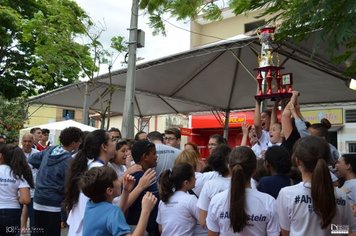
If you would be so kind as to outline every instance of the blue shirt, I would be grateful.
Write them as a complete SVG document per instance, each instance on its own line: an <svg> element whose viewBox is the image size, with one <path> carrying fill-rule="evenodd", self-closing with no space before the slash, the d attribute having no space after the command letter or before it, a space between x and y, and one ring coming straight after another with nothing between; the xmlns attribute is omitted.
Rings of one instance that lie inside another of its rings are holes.
<svg viewBox="0 0 356 236"><path fill-rule="evenodd" d="M83 235L100 236L107 236L116 235L114 236L125 235L131 233L131 231L120 208L106 201L97 203L93 203L92 201L88 201L87 203L83 221Z"/></svg>
<svg viewBox="0 0 356 236"><path fill-rule="evenodd" d="M275 175L271 176L266 176L261 178L258 184L257 189L261 192L267 193L276 199L278 195L280 190L284 187L290 186L290 185L294 184L290 178L286 175Z"/></svg>

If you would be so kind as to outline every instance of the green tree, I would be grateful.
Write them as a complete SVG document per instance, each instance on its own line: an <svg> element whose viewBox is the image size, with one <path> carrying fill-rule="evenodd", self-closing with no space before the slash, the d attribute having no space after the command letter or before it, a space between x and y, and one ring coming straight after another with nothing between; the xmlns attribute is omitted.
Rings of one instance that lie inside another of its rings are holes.
<svg viewBox="0 0 356 236"><path fill-rule="evenodd" d="M1 96L0 97L0 134L5 135L8 143L12 142L18 139L19 132L23 127L23 125L27 118L27 110L25 106L25 102L20 99L16 99L8 100Z"/></svg>
<svg viewBox="0 0 356 236"><path fill-rule="evenodd" d="M221 8L227 6L236 14L248 14L249 11L260 10L263 12L259 17L266 16L273 16L268 23L281 22L278 28L277 40L281 41L292 38L295 40L300 41L309 37L313 31L320 30L321 34L320 42L328 42L329 50L335 63L345 63L347 67L345 74L351 76L355 76L356 72L355 52L356 42L355 32L356 28L355 24L356 20L356 2L353 0L340 0L336 1L332 0L317 1L313 0L299 0L295 1L283 0L221 0L217 1L213 0L141 0L139 5L141 9L147 10L150 17L150 26L154 28L156 33L160 33L165 34L164 20L163 18L165 14L175 17L179 20L192 18L193 19L200 15L209 20L217 20L221 19ZM318 48L316 44L315 49L316 52Z"/></svg>
<svg viewBox="0 0 356 236"><path fill-rule="evenodd" d="M87 27L91 25L90 19L86 14L74 1L68 0L45 0L41 1L31 0L0 0L0 94L2 94L7 98L12 98L24 95L27 96L46 91L77 81L80 76L83 76L83 68L92 70L94 64L90 56L89 48L76 42L75 37L85 34ZM78 53L82 59L78 61Z"/></svg>

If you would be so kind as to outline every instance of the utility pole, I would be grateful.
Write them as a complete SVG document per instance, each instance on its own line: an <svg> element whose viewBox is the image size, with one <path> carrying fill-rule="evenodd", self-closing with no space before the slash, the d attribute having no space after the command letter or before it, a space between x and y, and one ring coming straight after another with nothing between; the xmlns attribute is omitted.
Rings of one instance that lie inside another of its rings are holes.
<svg viewBox="0 0 356 236"><path fill-rule="evenodd" d="M134 138L134 106L135 88L136 66L136 59L137 41L138 19L138 4L139 0L133 0L131 14L131 19L129 31L130 31L129 36L129 52L128 61L127 76L125 94L124 108L122 126L122 134L124 138Z"/></svg>
<svg viewBox="0 0 356 236"><path fill-rule="evenodd" d="M90 82L86 82L85 85L85 90L83 106L83 112L82 123L86 125L88 125L89 107L88 107L89 91L89 85L88 83Z"/></svg>

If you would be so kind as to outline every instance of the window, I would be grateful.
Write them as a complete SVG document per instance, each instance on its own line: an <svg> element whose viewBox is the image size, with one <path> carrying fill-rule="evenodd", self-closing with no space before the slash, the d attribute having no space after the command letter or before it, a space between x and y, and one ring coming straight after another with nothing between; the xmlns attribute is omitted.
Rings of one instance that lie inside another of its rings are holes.
<svg viewBox="0 0 356 236"><path fill-rule="evenodd" d="M248 32L255 30L259 27L265 25L265 20L262 20L258 21L252 22L245 24L245 33Z"/></svg>
<svg viewBox="0 0 356 236"><path fill-rule="evenodd" d="M356 153L356 142L352 142L354 143L348 143L349 154L350 153Z"/></svg>
<svg viewBox="0 0 356 236"><path fill-rule="evenodd" d="M345 122L348 123L356 123L356 110L345 110Z"/></svg>
<svg viewBox="0 0 356 236"><path fill-rule="evenodd" d="M67 120L72 119L76 118L75 117L75 111L73 110L63 109L63 115L62 117Z"/></svg>

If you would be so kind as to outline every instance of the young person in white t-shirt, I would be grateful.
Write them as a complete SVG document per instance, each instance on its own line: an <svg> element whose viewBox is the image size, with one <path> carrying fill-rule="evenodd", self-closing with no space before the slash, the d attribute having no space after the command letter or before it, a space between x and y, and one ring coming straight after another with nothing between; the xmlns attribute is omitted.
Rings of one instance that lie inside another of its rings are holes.
<svg viewBox="0 0 356 236"><path fill-rule="evenodd" d="M274 235L278 236L280 233L274 198L267 194L263 193L251 188L251 175L255 172L257 163L256 157L253 151L248 147L236 147L231 153L229 159L229 166L231 174L231 183L230 188L214 196L211 201L209 207L207 219L208 236L220 236L244 235L249 236L254 235L258 236L263 235Z"/></svg>
<svg viewBox="0 0 356 236"><path fill-rule="evenodd" d="M348 233L356 233L356 222L352 216L351 207L345 193L334 187L327 164L331 157L330 150L328 143L322 138L314 136L308 136L297 141L293 157L302 175L302 183L293 186L282 188L277 199L277 209L283 236L288 235L330 235L334 233L341 233L332 230L339 230L339 226L347 229Z"/></svg>
<svg viewBox="0 0 356 236"><path fill-rule="evenodd" d="M198 157L196 152L192 150L183 150L178 156L175 161L174 165L182 163L186 163L190 164L193 168L195 172L195 176L196 180L195 187L189 192L199 197L201 191L205 182L218 176L220 174L216 171L212 171L206 172L201 173L198 166L199 166L199 162Z"/></svg>
<svg viewBox="0 0 356 236"><path fill-rule="evenodd" d="M142 167L139 165L131 165L131 164L127 162L127 151L128 147L127 142L126 140L120 140L116 142L116 150L114 158L109 161L108 166L109 166L113 168L117 174L119 179L122 180L125 175L129 174L142 170Z"/></svg>
<svg viewBox="0 0 356 236"><path fill-rule="evenodd" d="M81 191L78 184L81 176L88 170L94 167L99 167L106 166L111 159L115 157L115 143L112 138L110 133L104 130L96 130L89 133L85 138L82 149L77 154L71 164L69 171L69 176L66 185L66 196L64 203L65 208L69 213L67 223L69 225L68 236L81 236L83 232L83 220L85 209L88 199ZM132 191L127 199L120 199L119 206L124 212L138 196L155 178L155 172L150 169L144 173L146 174L141 179L138 186Z"/></svg>
<svg viewBox="0 0 356 236"><path fill-rule="evenodd" d="M159 187L160 197L161 199L159 203L157 219L156 220L159 225L161 236L167 236L171 235L180 236L192 236L198 219L199 213L197 206L196 208L197 197L187 192L195 186L195 174L192 166L186 163L178 164L173 167L172 171L169 169L163 172L160 178Z"/></svg>
<svg viewBox="0 0 356 236"><path fill-rule="evenodd" d="M336 164L336 168L339 176L345 178L345 182L341 188L342 191L346 193L349 199L352 206L352 209L354 217L356 217L356 154L350 154L343 154L338 160Z"/></svg>
<svg viewBox="0 0 356 236"><path fill-rule="evenodd" d="M26 158L23 152L19 147L12 145L8 145L4 143L0 143L0 215L0 235L19 235L20 233L21 209L20 204L29 204L31 200L30 193L30 187L34 187L32 174L29 166L28 166Z"/></svg>
<svg viewBox="0 0 356 236"><path fill-rule="evenodd" d="M231 149L230 147L224 144L221 144L213 151L208 161L208 164L213 170L218 172L219 176L208 181L204 185L201 192L196 206L200 209L199 222L202 227L206 228L206 219L208 212L209 205L212 198L217 194L229 188L231 180L230 174L228 166L228 160Z"/></svg>

